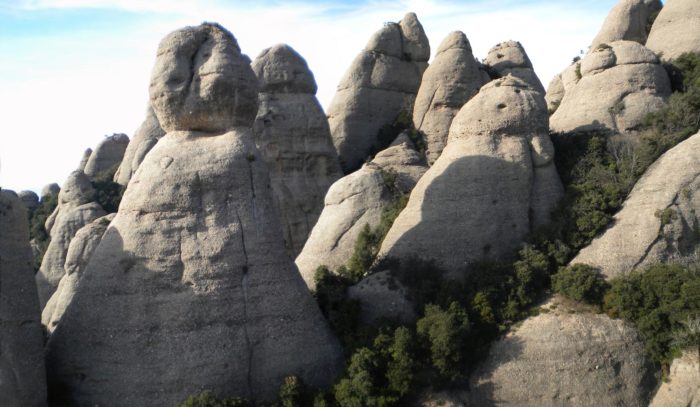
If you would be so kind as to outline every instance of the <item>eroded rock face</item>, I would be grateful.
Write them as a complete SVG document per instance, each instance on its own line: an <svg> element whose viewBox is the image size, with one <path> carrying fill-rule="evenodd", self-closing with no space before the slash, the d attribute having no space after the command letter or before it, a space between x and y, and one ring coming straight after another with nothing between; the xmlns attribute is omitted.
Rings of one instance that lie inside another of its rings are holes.
<svg viewBox="0 0 700 407"><path fill-rule="evenodd" d="M33 270L26 211L18 197L9 191L3 190L0 194L0 383L0 405L11 407L37 407L46 406L46 385L43 355L43 338L40 321L40 314Z"/></svg>
<svg viewBox="0 0 700 407"><path fill-rule="evenodd" d="M46 184L42 189L41 193L41 197L43 200L43 197L47 196L51 196L58 195L60 191L60 186L56 183Z"/></svg>
<svg viewBox="0 0 700 407"><path fill-rule="evenodd" d="M425 135L428 159L431 164L439 157L447 141L450 126L454 117L462 106L472 97L476 94L484 83L478 63L473 56L471 46L466 36L461 32L457 31L449 34L442 42L432 63L425 72L416 98L413 113L413 120L415 127Z"/></svg>
<svg viewBox="0 0 700 407"><path fill-rule="evenodd" d="M599 268L605 276L612 277L629 272L633 269L661 262L681 262L693 260L700 246L700 242L695 227L700 221L696 212L700 211L700 134L696 134L667 152L650 167L634 186L622 208L614 217L613 225L600 236L596 238L573 259L571 263L584 263Z"/></svg>
<svg viewBox="0 0 700 407"><path fill-rule="evenodd" d="M99 244L106 229L117 214L113 213L97 219L79 230L69 244L64 267L66 273L61 279L56 290L47 303L42 312L42 323L51 334L60 321L66 309L71 302L77 290L78 284L87 265L93 253Z"/></svg>
<svg viewBox="0 0 700 407"><path fill-rule="evenodd" d="M551 113L555 112L558 108L567 91L573 88L578 83L582 76L581 73L581 60L576 60L561 73L555 76L551 81L546 91L545 99L547 103L548 111Z"/></svg>
<svg viewBox="0 0 700 407"><path fill-rule="evenodd" d="M114 134L103 139L91 154L84 168L84 173L92 178L108 171L114 171L122 161L130 138L124 134Z"/></svg>
<svg viewBox="0 0 700 407"><path fill-rule="evenodd" d="M672 60L687 52L700 53L700 8L695 0L668 0L654 22L646 44L647 47L656 53L664 60Z"/></svg>
<svg viewBox="0 0 700 407"><path fill-rule="evenodd" d="M354 251L354 246L358 236L365 225L376 227L380 222L382 211L390 205L395 198L394 187L401 193L408 193L428 168L424 156L416 150L412 142L404 135L400 135L390 147L377 154L373 161L366 164L359 170L342 178L331 186L325 198L325 206L302 251L295 261L307 285L311 288L315 288L314 275L319 266L324 265L334 270L348 262ZM396 174L392 183L387 182L389 173Z"/></svg>
<svg viewBox="0 0 700 407"><path fill-rule="evenodd" d="M157 118L152 108L149 104L144 121L136 131L131 141L125 150L123 159L114 177L114 181L121 185L126 186L133 175L136 171L146 155L153 147L165 134L164 130L161 128Z"/></svg>
<svg viewBox="0 0 700 407"><path fill-rule="evenodd" d="M251 65L262 88L259 94L260 105L253 129L257 146L264 158L270 175L275 205L280 215L288 254L294 259L302 249L323 208L323 199L330 185L342 176L337 154L333 145L327 119L315 95L317 88L314 78L305 61L297 52L287 45L277 45L263 51Z"/></svg>
<svg viewBox="0 0 700 407"><path fill-rule="evenodd" d="M43 309L48 299L52 296L65 272L64 267L66 256L71 241L80 228L107 214L100 205L93 201L95 191L87 175L80 170L76 170L70 174L58 196L58 205L45 224L45 228L50 235L51 239L44 255L40 269L36 276L40 304Z"/></svg>
<svg viewBox="0 0 700 407"><path fill-rule="evenodd" d="M27 210L30 211L36 209L39 205L39 198L37 194L32 191L26 190L21 192L17 195Z"/></svg>
<svg viewBox="0 0 700 407"><path fill-rule="evenodd" d="M662 8L661 0L620 0L611 10L605 20L601 29L591 44L591 50L595 50L600 45L622 40L633 41L643 45L646 43L652 19L657 15Z"/></svg>
<svg viewBox="0 0 700 407"><path fill-rule="evenodd" d="M471 405L483 405L552 406L647 406L656 383L651 364L645 358L643 345L633 327L624 321L611 319L605 315L582 311L571 311L561 304L554 309L551 301L546 307L548 312L529 318L519 327L491 346L487 359L477 369L469 382Z"/></svg>
<svg viewBox="0 0 700 407"><path fill-rule="evenodd" d="M414 13L409 13L398 23L389 23L373 35L365 48L355 59L341 81L327 113L334 144L338 153L343 170L347 174L358 169L371 153L386 147L378 138L379 131L383 126L392 124L401 112L412 112L415 98L430 55L430 47L423 29Z"/></svg>
<svg viewBox="0 0 700 407"><path fill-rule="evenodd" d="M662 383L651 402L650 407L696 407L700 406L700 357L696 351L687 351L680 358L676 358L673 362L670 369L669 380Z"/></svg>
<svg viewBox="0 0 700 407"><path fill-rule="evenodd" d="M87 164L91 156L93 151L91 148L87 148L84 152L78 167L79 170L84 171Z"/></svg>
<svg viewBox="0 0 700 407"><path fill-rule="evenodd" d="M522 241L523 237L535 227L548 222L550 212L564 193L553 160L554 151L547 130L547 113L543 95L518 78L509 76L491 82L463 107L453 121L447 145L441 156L417 184L406 207L397 218L382 244L380 256L407 258L415 255L434 259L444 267L452 278L459 277L469 263L482 259L503 260L510 257Z"/></svg>
<svg viewBox="0 0 700 407"><path fill-rule="evenodd" d="M595 130L619 133L632 133L646 115L663 107L671 93L671 87L668 75L653 52L638 43L629 41L618 41L608 44L602 44L596 49L591 51L581 62L580 72L581 78L575 86L567 90L556 112L551 116L550 124L552 131L561 132Z"/></svg>
<svg viewBox="0 0 700 407"><path fill-rule="evenodd" d="M295 374L312 387L328 385L336 378L342 358L340 348L294 265L285 253L281 230L274 208L267 169L250 130L257 108L257 82L245 56L241 55L234 36L216 24L209 23L172 32L161 43L150 89L155 113L168 132L145 157L128 186L119 210L90 259L71 304L48 342L47 361L53 390L61 390L70 405L150 406L154 400L170 406L207 388L220 397L240 396L260 401L273 400L285 375ZM192 72L182 83L201 84L171 92L172 79L163 73L166 66L177 79L182 72ZM199 121L211 110L213 125ZM232 126L224 131L217 130L220 125ZM192 127L210 130L175 130ZM180 108L184 103L195 110Z"/></svg>
<svg viewBox="0 0 700 407"><path fill-rule="evenodd" d="M508 41L498 44L490 50L484 62L498 73L502 78L509 74L522 80L536 91L544 94L545 90L541 82L537 76L530 60L522 45L516 41Z"/></svg>

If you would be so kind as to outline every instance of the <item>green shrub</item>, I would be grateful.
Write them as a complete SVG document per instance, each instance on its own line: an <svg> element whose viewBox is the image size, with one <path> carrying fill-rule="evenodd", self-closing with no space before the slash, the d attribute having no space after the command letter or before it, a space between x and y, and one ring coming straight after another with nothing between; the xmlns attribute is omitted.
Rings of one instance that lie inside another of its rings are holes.
<svg viewBox="0 0 700 407"><path fill-rule="evenodd" d="M314 277L316 288L313 294L323 314L329 322L333 330L341 339L346 346L346 351L349 351L350 345L356 342L356 338L358 327L359 314L361 309L359 301L347 298L347 288L355 282L342 274L332 273L326 266L320 266L317 270Z"/></svg>
<svg viewBox="0 0 700 407"><path fill-rule="evenodd" d="M601 305L608 285L603 277L598 270L590 266L582 264L575 264L571 266L561 268L559 272L552 276L552 287L554 291L572 299L577 301L595 305Z"/></svg>
<svg viewBox="0 0 700 407"><path fill-rule="evenodd" d="M280 388L279 395L279 401L277 404L281 407L302 407L305 403L305 393L303 384L300 378L296 376L285 377L284 381Z"/></svg>
<svg viewBox="0 0 700 407"><path fill-rule="evenodd" d="M117 212L121 200L125 189L126 188L112 180L119 166L119 164L109 169L101 172L92 179L92 185L95 190L95 201L108 213L113 213Z"/></svg>
<svg viewBox="0 0 700 407"><path fill-rule="evenodd" d="M465 347L470 330L470 324L466 310L458 302L452 302L446 310L439 306L430 304L425 307L425 316L417 322L417 334L429 351L430 359L440 378L448 383L460 378L465 369L466 351Z"/></svg>
<svg viewBox="0 0 700 407"><path fill-rule="evenodd" d="M29 214L29 221L30 239L34 240L35 243L39 250L39 253L37 257L33 259L33 266L35 271L39 270L45 252L50 242L50 235L46 230L44 225L49 216L53 213L58 204L58 195L47 195L42 197L39 206Z"/></svg>
<svg viewBox="0 0 700 407"><path fill-rule="evenodd" d="M209 391L205 391L196 396L190 396L187 400L182 403L177 405L176 407L253 407L253 404L246 400L240 398L218 399Z"/></svg>
<svg viewBox="0 0 700 407"><path fill-rule="evenodd" d="M678 215L675 209L669 207L662 210L660 209L655 211L654 216L660 219L662 226L669 224L674 220L678 219Z"/></svg>

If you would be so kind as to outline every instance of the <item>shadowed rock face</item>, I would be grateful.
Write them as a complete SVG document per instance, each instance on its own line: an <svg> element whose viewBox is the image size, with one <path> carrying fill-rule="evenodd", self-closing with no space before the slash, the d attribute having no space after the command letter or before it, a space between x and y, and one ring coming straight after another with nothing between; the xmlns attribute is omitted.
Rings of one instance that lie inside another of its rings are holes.
<svg viewBox="0 0 700 407"><path fill-rule="evenodd" d="M633 327L628 323L588 311L571 310L559 303L555 309L550 301L546 306L549 311L528 319L492 346L486 359L476 370L470 381L470 405L480 406L499 405L528 406L647 406L656 383L653 373L653 367L645 358L643 345Z"/></svg>
<svg viewBox="0 0 700 407"><path fill-rule="evenodd" d="M114 177L114 181L121 185L126 186L133 175L136 171L148 152L152 149L159 139L163 137L165 133L161 127L155 114L149 103L145 119L135 133L133 138L127 147L122 161Z"/></svg>
<svg viewBox="0 0 700 407"><path fill-rule="evenodd" d="M606 18L599 32L592 42L590 49L595 50L600 44L623 40L636 42L640 44L644 45L649 34L648 28L652 17L662 9L662 5L660 0L621 0L618 4L613 7Z"/></svg>
<svg viewBox="0 0 700 407"><path fill-rule="evenodd" d="M663 8L654 22L646 44L647 47L656 53L664 60L672 60L687 52L700 53L700 8L695 0L667 0Z"/></svg>
<svg viewBox="0 0 700 407"><path fill-rule="evenodd" d="M605 44L592 51L581 61L580 70L581 78L576 84L566 91L557 110L550 118L551 130L558 132L594 130L631 134L641 122L645 115L663 107L671 93L671 87L668 75L653 52L638 43L629 41L618 41L609 44Z"/></svg>
<svg viewBox="0 0 700 407"><path fill-rule="evenodd" d="M419 181L411 194L408 204L395 221L380 249L380 256L406 258L416 255L434 259L449 271L450 277L459 278L469 263L483 259L502 260L509 258L527 233L537 226L548 222L550 212L563 193L561 184L553 162L554 151L547 130L547 112L542 94L533 89L520 79L509 76L486 84L480 92L463 107L453 121L447 145L441 156Z"/></svg>
<svg viewBox="0 0 700 407"><path fill-rule="evenodd" d="M379 131L383 126L392 124L402 111L410 113L430 55L430 49L428 40L415 14L409 13L398 23L388 23L371 38L363 51L355 59L338 86L337 91L328 109L328 118L333 139L343 169L346 174L358 169L371 153L385 148L377 138Z"/></svg>
<svg viewBox="0 0 700 407"><path fill-rule="evenodd" d="M41 194L41 198L45 197L46 196L51 196L58 195L60 191L60 186L56 183L46 184L42 189Z"/></svg>
<svg viewBox="0 0 700 407"><path fill-rule="evenodd" d="M58 205L45 223L45 227L51 238L42 261L40 269L36 276L40 304L42 309L53 294L65 273L64 266L70 242L80 228L107 214L100 205L93 201L95 192L88 176L79 169L70 174L58 196Z"/></svg>
<svg viewBox="0 0 700 407"><path fill-rule="evenodd" d="M28 210L32 210L36 209L39 205L39 198L36 193L32 191L27 190L25 191L21 191L18 196L23 204Z"/></svg>
<svg viewBox="0 0 700 407"><path fill-rule="evenodd" d="M391 204L394 197L393 188L397 188L400 193L408 193L428 168L423 155L416 150L414 145L406 135L400 135L390 147L377 154L375 158L357 171L340 179L331 186L325 197L325 206L302 251L296 259L296 263L307 285L311 288L315 288L314 273L319 266L324 265L334 270L348 262L353 253L356 240L365 225L375 228L380 222L382 211ZM396 174L394 185L388 184L385 175L389 172Z"/></svg>
<svg viewBox="0 0 700 407"><path fill-rule="evenodd" d="M426 69L417 95L413 112L413 121L416 128L424 134L427 146L426 151L430 164L436 161L446 144L450 126L454 117L462 106L477 93L484 83L478 62L474 58L470 44L464 33L458 31L449 34L442 42L432 64Z"/></svg>
<svg viewBox="0 0 700 407"><path fill-rule="evenodd" d="M536 91L544 94L545 90L541 82L537 76L530 60L522 45L516 41L506 41L495 46L490 50L484 62L498 73L502 77L509 75L519 78Z"/></svg>
<svg viewBox="0 0 700 407"><path fill-rule="evenodd" d="M698 215L700 208L700 134L696 134L667 152L650 167L634 186L622 208L615 216L612 226L585 248L573 259L571 263L584 263L599 268L606 277L610 278L627 273L633 269L661 262L695 262L700 244L695 227L700 221Z"/></svg>
<svg viewBox="0 0 700 407"><path fill-rule="evenodd" d="M29 245L29 235L26 211L18 197L9 191L0 191L0 405L11 407L39 407L46 406L46 385L43 355L43 338L40 321L40 314L36 288L33 277L32 254Z"/></svg>
<svg viewBox="0 0 700 407"><path fill-rule="evenodd" d="M334 381L342 360L341 350L295 267L284 251L282 233L273 205L269 179L263 158L256 148L250 128L238 124L251 125L257 108L257 84L246 57L240 54L234 37L218 25L205 24L176 31L161 43L151 88L154 111L168 132L147 155L126 190L118 212L91 257L71 303L46 346L52 394L71 405L149 406L156 400L163 405L172 405L208 388L219 397L239 396L268 401L275 397L285 375L295 374L312 387L328 385ZM161 73L168 66L163 60L173 63L171 72L192 72L185 82L202 84L201 91L172 91L170 77ZM203 120L206 111L212 111L212 123ZM189 69L191 61L206 69ZM191 127L211 129L205 132L192 129L174 130ZM232 126L224 131L217 130L221 125ZM180 109L185 104L194 110Z"/></svg>
<svg viewBox="0 0 700 407"><path fill-rule="evenodd" d="M104 138L91 154L85 165L84 170L85 174L92 178L106 171L113 171L122 161L130 139L124 134L115 134Z"/></svg>
<svg viewBox="0 0 700 407"><path fill-rule="evenodd" d="M260 104L257 117L253 127L256 144L265 160L270 176L275 206L279 213L288 254L294 259L302 249L323 208L323 199L330 185L342 176L337 154L333 145L327 119L315 95L317 87L313 75L302 57L288 45L277 45L263 51L251 65L258 78L261 88L259 95Z"/></svg>

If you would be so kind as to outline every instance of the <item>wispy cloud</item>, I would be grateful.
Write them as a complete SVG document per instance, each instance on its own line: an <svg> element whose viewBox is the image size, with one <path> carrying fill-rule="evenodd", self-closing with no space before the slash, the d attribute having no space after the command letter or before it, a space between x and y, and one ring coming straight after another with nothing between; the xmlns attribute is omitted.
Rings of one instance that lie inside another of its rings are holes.
<svg viewBox="0 0 700 407"><path fill-rule="evenodd" d="M479 0L471 1L402 0L398 1L276 1L248 2L172 0L27 0L0 5L0 54L5 62L0 65L0 86L3 90L0 106L3 117L0 141L0 186L16 189L38 189L47 182L62 181L77 164L84 148L96 146L102 135L117 131L131 134L143 117L146 102L148 80L158 42L166 33L185 25L196 25L203 21L217 21L233 32L244 52L253 58L263 49L277 43L288 43L307 59L319 85L318 97L324 106L328 105L344 72L372 34L386 21L398 21L406 11L415 11L423 24L434 51L449 31L460 30L466 33L477 57L484 58L490 47L501 41L516 39L523 43L545 85L552 76L566 66L576 54L590 42L615 0L595 0L584 2L570 0L552 1Z"/></svg>

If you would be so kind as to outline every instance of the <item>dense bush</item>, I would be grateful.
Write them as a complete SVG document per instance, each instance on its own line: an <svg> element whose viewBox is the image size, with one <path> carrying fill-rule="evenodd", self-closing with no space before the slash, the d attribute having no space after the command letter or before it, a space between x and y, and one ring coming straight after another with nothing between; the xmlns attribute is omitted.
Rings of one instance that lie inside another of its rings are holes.
<svg viewBox="0 0 700 407"><path fill-rule="evenodd" d="M425 307L425 316L417 322L417 332L424 345L429 351L431 362L442 380L448 383L458 379L464 371L467 351L465 347L468 343L467 339L470 331L470 322L466 311L458 302L452 302L446 310L439 306L430 304Z"/></svg>
<svg viewBox="0 0 700 407"><path fill-rule="evenodd" d="M39 254L34 260L33 266L36 272L39 270L45 252L50 241L50 235L46 230L44 225L49 216L53 213L58 204L58 195L47 195L42 197L39 205L35 210L28 214L29 218L30 239L34 241L35 246L39 249Z"/></svg>
<svg viewBox="0 0 700 407"><path fill-rule="evenodd" d="M113 181L114 174L118 168L118 165L96 175L92 180L92 184L95 190L95 201L108 213L113 213L117 212L125 189L123 186Z"/></svg>
<svg viewBox="0 0 700 407"><path fill-rule="evenodd" d="M254 405L246 400L238 398L222 399L218 399L209 391L205 391L200 394L195 396L191 396L184 402L176 406L179 407L251 407Z"/></svg>
<svg viewBox="0 0 700 407"><path fill-rule="evenodd" d="M583 264L575 264L571 266L561 268L560 271L552 276L552 289L556 292L577 301L595 305L600 305L603 301L603 297L608 287L608 285L604 278L597 269Z"/></svg>

